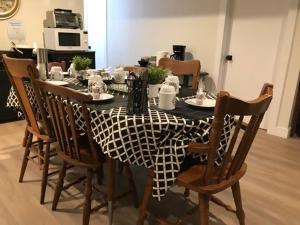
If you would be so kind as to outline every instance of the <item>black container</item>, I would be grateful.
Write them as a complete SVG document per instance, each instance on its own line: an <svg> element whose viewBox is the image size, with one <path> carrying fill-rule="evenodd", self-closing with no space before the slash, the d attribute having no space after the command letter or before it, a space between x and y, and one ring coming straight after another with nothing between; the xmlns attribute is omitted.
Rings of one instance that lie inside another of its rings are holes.
<svg viewBox="0 0 300 225"><path fill-rule="evenodd" d="M176 60L182 60L182 62L185 58L185 52L186 46L182 45L173 45L173 51L174 53L175 54L171 55L171 59L172 58Z"/></svg>
<svg viewBox="0 0 300 225"><path fill-rule="evenodd" d="M147 93L148 79L148 75L146 72L142 74L139 76L133 72L131 72L128 77L127 79L128 91L127 114L130 115L135 114L139 115L142 114L146 114L148 111L148 100Z"/></svg>
<svg viewBox="0 0 300 225"><path fill-rule="evenodd" d="M13 48L13 56L16 58L36 58L35 54L34 56L33 53L33 48Z"/></svg>

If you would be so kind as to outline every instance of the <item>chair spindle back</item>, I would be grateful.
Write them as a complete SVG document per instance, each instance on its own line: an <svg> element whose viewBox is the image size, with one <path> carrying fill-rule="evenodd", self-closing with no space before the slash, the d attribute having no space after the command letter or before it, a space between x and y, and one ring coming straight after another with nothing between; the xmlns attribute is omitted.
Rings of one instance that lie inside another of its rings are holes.
<svg viewBox="0 0 300 225"><path fill-rule="evenodd" d="M30 78L30 77L27 70L28 65L30 65L34 67L35 65L34 61L32 59L14 58L9 57L5 55L3 55L3 62L11 83L17 96L20 105L21 105L23 112L28 124L35 132L40 134L41 133L36 119L37 118L37 114L36 110L32 107L30 100L30 96L28 94L26 86L25 88L24 79Z"/></svg>
<svg viewBox="0 0 300 225"><path fill-rule="evenodd" d="M198 86L198 82L200 74L201 65L199 60L188 60L184 61L176 60L168 58L161 58L159 61L159 66L165 69L167 69L171 70L173 74L178 76L181 75L193 75L192 82L192 88L196 90Z"/></svg>
<svg viewBox="0 0 300 225"><path fill-rule="evenodd" d="M220 92L218 96L214 112L214 119L212 124L212 128L209 139L210 151L208 151L208 164L205 175L205 184L211 184L218 183L224 180L230 179L230 177L235 175L241 168L244 162L261 123L265 113L271 103L273 92L273 86L270 84L265 84L260 95L257 99L250 101L244 101L230 96L228 92ZM224 156L221 166L218 167L214 165L217 153L216 149L218 148L224 124L224 119L226 115L234 116L237 120L229 142L227 146L227 150ZM243 123L244 117L250 117L248 124Z"/></svg>
<svg viewBox="0 0 300 225"><path fill-rule="evenodd" d="M92 96L84 94L66 87L56 86L40 80L35 80L34 82L43 99L45 100L50 116L55 133L60 149L64 156L76 162L81 162L83 154L80 150L78 139L79 139L83 132L76 128L76 121L74 108L74 104L78 104L86 126L85 132L87 133L90 148L86 149L86 150L91 152L84 152L89 154L95 159L97 159L97 155L95 147L93 143L92 133L90 123L90 118L89 111L87 107L87 103L92 101Z"/></svg>

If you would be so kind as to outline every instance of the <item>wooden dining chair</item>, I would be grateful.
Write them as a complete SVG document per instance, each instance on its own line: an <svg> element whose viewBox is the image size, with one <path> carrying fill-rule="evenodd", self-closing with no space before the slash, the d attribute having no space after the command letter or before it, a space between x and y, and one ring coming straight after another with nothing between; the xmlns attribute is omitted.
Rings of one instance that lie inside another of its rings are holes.
<svg viewBox="0 0 300 225"><path fill-rule="evenodd" d="M69 184L64 187L64 179L66 175L66 168L67 164L73 166L80 167L86 169L85 200L83 214L83 225L89 224L91 209L92 179L94 174L98 174L105 160L105 157L100 148L96 149L97 145L93 139L93 134L92 134L90 114L87 104L92 102L92 96L84 94L66 87L56 86L40 80L35 80L34 82L43 99L45 100L49 113L58 143L57 152L63 161L63 162L55 192L52 209L56 210L59 198L63 189L68 188ZM109 157L108 162L109 173L108 178L108 187L109 221L112 225L112 206L115 175L115 161ZM81 131L76 128L76 123L75 112L73 107L73 103L79 104L81 113L85 124L85 130ZM134 198L137 202L137 196L132 174L128 165L125 165L131 187L131 191L134 195Z"/></svg>
<svg viewBox="0 0 300 225"><path fill-rule="evenodd" d="M62 62L49 62L48 65L48 71L51 71L51 68L54 66L58 66L62 68L62 71L66 71L66 62L64 61L60 61Z"/></svg>
<svg viewBox="0 0 300 225"><path fill-rule="evenodd" d="M209 225L209 200L223 207L232 212L235 212L239 221L240 225L245 225L245 214L242 205L242 201L239 180L243 177L246 172L247 167L245 160L265 113L269 106L272 99L273 91L273 86L269 84L265 84L262 89L260 96L256 99L251 101L243 101L234 97L230 96L228 92L220 92L217 99L214 114L214 119L212 123L208 144L198 143L190 143L187 150L191 153L196 154L206 154L208 159L206 164L195 165L179 174L176 180L176 184L198 193L199 203L195 209L200 209L200 225ZM227 150L220 166L216 166L215 162L224 124L224 116L231 115L237 118L235 127L232 131L231 139L228 143ZM142 225L146 217L147 207L151 195L153 184L153 171L149 174L146 186L143 201L140 207L140 212L137 224ZM231 187L236 208L236 211L227 205L213 195L226 189ZM243 123L244 117L250 117L249 124ZM169 224L162 220L162 224Z"/></svg>
<svg viewBox="0 0 300 225"><path fill-rule="evenodd" d="M51 132L44 116L45 114L44 107L37 109L32 106L30 99L30 94L24 82L25 79L30 80L30 76L27 70L28 66L36 67L32 59L11 58L3 54L3 59L4 65L12 85L14 89L20 105L23 111L27 124L25 135L26 140L25 143L26 147L25 148L21 170L19 180L19 182L23 182L24 176L29 159L38 158L40 162L43 162L43 171L41 187L40 203L43 204L44 202L48 178L48 174L50 151L50 144L56 140L52 138ZM32 152L38 153L33 156L30 156L31 151ZM38 141L33 141L34 135ZM46 146L45 150L43 149L44 143Z"/></svg>
<svg viewBox="0 0 300 225"><path fill-rule="evenodd" d="M176 60L168 58L161 58L159 61L159 66L165 69L167 69L171 70L173 74L179 76L192 75L192 87L195 91L197 89L199 80L200 74L201 65L199 60L188 60L184 61Z"/></svg>

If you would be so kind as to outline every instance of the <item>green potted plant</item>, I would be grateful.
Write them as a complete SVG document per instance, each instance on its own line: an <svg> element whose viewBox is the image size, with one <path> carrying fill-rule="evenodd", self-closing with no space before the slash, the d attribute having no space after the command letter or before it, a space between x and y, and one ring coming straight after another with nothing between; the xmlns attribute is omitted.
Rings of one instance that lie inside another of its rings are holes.
<svg viewBox="0 0 300 225"><path fill-rule="evenodd" d="M163 82L166 76L167 72L162 68L154 66L150 66L146 68L148 69L147 70L149 82L149 97L151 98L156 97L158 96L158 92L162 82Z"/></svg>
<svg viewBox="0 0 300 225"><path fill-rule="evenodd" d="M92 60L90 58L78 56L74 56L72 59L72 63L74 66L75 71L80 75L84 77L84 76L86 73L86 71L89 67L92 62Z"/></svg>

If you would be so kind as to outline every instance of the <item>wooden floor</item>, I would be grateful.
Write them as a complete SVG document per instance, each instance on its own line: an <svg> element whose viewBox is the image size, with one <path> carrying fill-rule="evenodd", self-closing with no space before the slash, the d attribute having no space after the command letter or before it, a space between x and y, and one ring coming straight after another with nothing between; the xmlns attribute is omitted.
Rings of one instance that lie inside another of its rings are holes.
<svg viewBox="0 0 300 225"><path fill-rule="evenodd" d="M246 225L300 225L300 139L283 139L267 135L264 131L260 131L255 141L247 160L248 164L248 171L241 183L242 194L246 218ZM63 193L62 199L59 203L57 212L50 211L53 194L53 189L56 177L52 178L46 194L46 204L42 206L39 203L40 184L41 172L33 163L29 163L24 183L18 183L18 178L23 150L20 146L23 135L25 123L21 121L12 123L0 124L0 225L36 225L81 224L82 208L83 197L82 192L83 184L78 185ZM173 188L159 206L154 200L149 210L173 220L192 204L182 200L182 190ZM130 196L115 204L114 225L134 225L137 218L138 210L134 208ZM234 225L238 223L234 215L211 203L210 208L210 225ZM143 193L143 187L147 170L134 166L134 174L138 189L140 199ZM90 224L107 224L107 212L105 208L92 214ZM218 196L227 202L233 203L230 191L226 191ZM96 203L103 199L104 194L96 191L93 197ZM198 224L198 215L194 215L186 224ZM123 189L123 182L123 177L118 178L117 189ZM191 200L196 202L196 195L192 193ZM146 224L155 224L154 220Z"/></svg>

